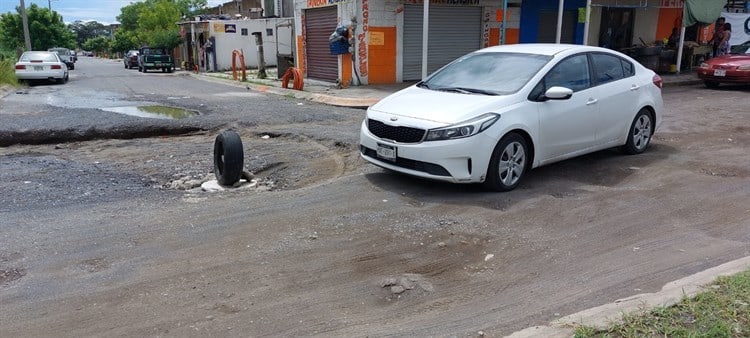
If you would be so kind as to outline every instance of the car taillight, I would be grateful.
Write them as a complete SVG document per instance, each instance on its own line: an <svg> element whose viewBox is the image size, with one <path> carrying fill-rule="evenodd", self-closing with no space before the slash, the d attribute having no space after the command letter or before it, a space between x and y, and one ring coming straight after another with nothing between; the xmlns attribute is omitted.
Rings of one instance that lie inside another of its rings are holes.
<svg viewBox="0 0 750 338"><path fill-rule="evenodd" d="M25 70L26 68L26 66L24 65L16 65L15 68L17 70Z"/></svg>
<svg viewBox="0 0 750 338"><path fill-rule="evenodd" d="M654 75L652 79L653 83L659 88L662 88L663 86L663 79L658 75Z"/></svg>
<svg viewBox="0 0 750 338"><path fill-rule="evenodd" d="M52 64L51 69L62 69L60 65L53 65Z"/></svg>

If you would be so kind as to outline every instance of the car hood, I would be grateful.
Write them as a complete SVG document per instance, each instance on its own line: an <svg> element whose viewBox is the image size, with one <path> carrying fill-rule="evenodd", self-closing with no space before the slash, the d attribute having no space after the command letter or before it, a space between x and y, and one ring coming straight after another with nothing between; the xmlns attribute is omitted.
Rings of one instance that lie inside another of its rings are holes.
<svg viewBox="0 0 750 338"><path fill-rule="evenodd" d="M476 116L490 112L495 112L514 103L516 99L514 95L501 95L493 96L489 95L454 93L420 88L415 86L411 86L387 97L369 108L369 117L381 120L403 117L409 120L418 120L425 121L431 128L444 126L464 121Z"/></svg>
<svg viewBox="0 0 750 338"><path fill-rule="evenodd" d="M725 55L713 58L706 61L707 64L712 65L717 65L734 66L745 65L750 64L750 54L731 54L729 55Z"/></svg>

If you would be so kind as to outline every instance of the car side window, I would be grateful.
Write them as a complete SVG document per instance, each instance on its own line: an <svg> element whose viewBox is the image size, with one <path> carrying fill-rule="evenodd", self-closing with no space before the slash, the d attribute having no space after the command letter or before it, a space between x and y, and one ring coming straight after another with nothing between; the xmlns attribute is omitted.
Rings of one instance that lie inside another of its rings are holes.
<svg viewBox="0 0 750 338"><path fill-rule="evenodd" d="M563 60L548 72L544 79L544 85L545 91L551 87L558 86L571 89L575 92L589 88L591 86L591 82L588 61L586 54L581 54Z"/></svg>
<svg viewBox="0 0 750 338"><path fill-rule="evenodd" d="M624 76L627 77L634 76L635 74L635 70L633 64L627 60L621 59L621 61L623 68Z"/></svg>
<svg viewBox="0 0 750 338"><path fill-rule="evenodd" d="M600 53L592 53L591 56L595 77L597 84L602 84L623 79L624 77L623 63L619 57L612 55Z"/></svg>

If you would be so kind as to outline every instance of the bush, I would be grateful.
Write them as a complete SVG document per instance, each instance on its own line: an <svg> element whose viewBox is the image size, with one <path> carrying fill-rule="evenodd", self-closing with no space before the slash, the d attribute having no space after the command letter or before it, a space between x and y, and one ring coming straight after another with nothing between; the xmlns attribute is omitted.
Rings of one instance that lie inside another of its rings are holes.
<svg viewBox="0 0 750 338"><path fill-rule="evenodd" d="M15 63L15 59L9 58L0 57L0 86L7 84L10 85L15 86L19 85L15 75L15 71L14 67Z"/></svg>

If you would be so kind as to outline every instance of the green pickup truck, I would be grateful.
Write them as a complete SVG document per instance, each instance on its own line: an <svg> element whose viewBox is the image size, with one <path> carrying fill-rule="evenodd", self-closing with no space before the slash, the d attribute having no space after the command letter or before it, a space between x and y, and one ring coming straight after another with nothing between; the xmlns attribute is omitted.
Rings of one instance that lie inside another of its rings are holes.
<svg viewBox="0 0 750 338"><path fill-rule="evenodd" d="M161 48L143 47L139 49L138 62L138 66L139 72L146 72L150 69L160 69L164 72L172 73L174 69L174 62L172 57L167 49Z"/></svg>

